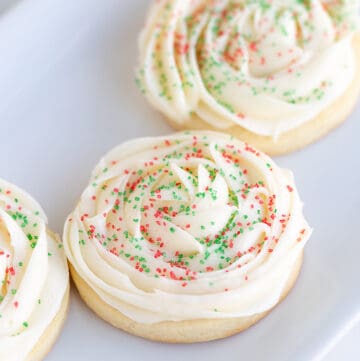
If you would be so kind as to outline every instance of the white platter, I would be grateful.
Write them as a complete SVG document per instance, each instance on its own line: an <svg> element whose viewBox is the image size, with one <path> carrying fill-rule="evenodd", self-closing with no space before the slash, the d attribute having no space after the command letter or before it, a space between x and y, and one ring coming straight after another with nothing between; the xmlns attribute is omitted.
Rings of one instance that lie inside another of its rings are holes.
<svg viewBox="0 0 360 361"><path fill-rule="evenodd" d="M93 167L105 152L122 141L135 137L171 133L171 128L147 104L138 91L133 81L137 50L137 35L142 25L148 0L80 0L74 1L22 0L2 14L0 20L0 156L1 172L0 176L22 187L35 196L47 212L51 227L60 233L66 216L70 212L86 183ZM107 325L85 307L74 288L71 299L71 310L61 337L48 357L47 361L76 360L166 360L253 360L300 361L319 358L360 314L360 290L358 278L360 271L360 238L358 229L360 201L360 141L360 106L346 123L321 141L299 152L276 159L279 164L294 170L298 187L306 206L305 213L315 231L306 249L305 261L298 283L287 299L265 319L244 333L221 341L194 345L164 345L143 340L126 334Z"/></svg>

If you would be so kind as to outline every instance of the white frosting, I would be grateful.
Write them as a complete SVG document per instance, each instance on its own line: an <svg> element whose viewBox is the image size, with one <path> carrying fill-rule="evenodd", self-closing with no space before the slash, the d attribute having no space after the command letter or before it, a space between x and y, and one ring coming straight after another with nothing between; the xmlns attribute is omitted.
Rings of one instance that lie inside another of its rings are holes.
<svg viewBox="0 0 360 361"><path fill-rule="evenodd" d="M187 132L164 137L137 139L119 146L106 155L95 169L90 182L75 209L66 222L64 230L64 248L69 260L79 275L104 301L130 318L141 323L153 323L170 320L208 319L247 316L268 310L276 304L311 232L302 214L302 207L290 172L278 168L270 158L245 144L224 134L211 132Z"/></svg>
<svg viewBox="0 0 360 361"><path fill-rule="evenodd" d="M24 361L32 351L42 335L59 311L68 285L68 274L67 265L60 241L53 235L48 233L46 229L47 220L43 210L28 194L11 184L0 179L0 278L1 282L0 293L0 360L13 361Z"/></svg>
<svg viewBox="0 0 360 361"><path fill-rule="evenodd" d="M226 129L238 125L256 134L275 137L299 126L312 119L343 93L353 80L355 65L352 38L359 21L359 2L355 0L336 1L316 0L305 1L279 0L270 1L188 0L161 0L153 3L140 39L140 69L137 81L141 89L153 105L179 124L191 126L191 119L198 118L218 129Z"/></svg>

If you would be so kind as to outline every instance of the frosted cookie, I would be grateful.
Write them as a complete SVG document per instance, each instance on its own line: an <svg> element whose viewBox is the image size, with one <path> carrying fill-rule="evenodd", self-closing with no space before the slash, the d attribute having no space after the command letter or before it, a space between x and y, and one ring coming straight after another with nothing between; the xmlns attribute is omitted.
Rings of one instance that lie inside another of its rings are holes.
<svg viewBox="0 0 360 361"><path fill-rule="evenodd" d="M243 330L261 318L284 298L293 285L300 269L304 246L311 232L302 212L302 206L290 172L280 169L269 157L238 140L222 133L210 132L186 132L164 137L135 139L116 147L103 158L94 170L89 184L76 207L65 223L63 240L73 278L85 302L102 318L117 327L136 335L163 342L197 342L221 338Z"/></svg>
<svg viewBox="0 0 360 361"><path fill-rule="evenodd" d="M1 281L0 292L0 360L13 361L38 361L43 359L50 350L58 335L65 318L68 304L69 281L67 264L60 239L48 229L46 217L39 204L26 193L8 182L0 179L0 277Z"/></svg>
<svg viewBox="0 0 360 361"><path fill-rule="evenodd" d="M359 20L359 0L334 1L320 0L299 1L281 0L268 1L190 0L161 0L153 2L139 41L139 69L137 80L139 87L153 106L163 113L176 129L213 129L222 130L240 138L270 154L280 154L296 150L318 139L345 120L355 105L360 87L360 36L357 31Z"/></svg>

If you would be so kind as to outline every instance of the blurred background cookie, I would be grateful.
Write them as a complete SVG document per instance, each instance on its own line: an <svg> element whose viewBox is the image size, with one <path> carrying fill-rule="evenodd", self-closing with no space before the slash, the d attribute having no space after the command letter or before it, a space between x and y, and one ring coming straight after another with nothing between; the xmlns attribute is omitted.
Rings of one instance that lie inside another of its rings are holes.
<svg viewBox="0 0 360 361"><path fill-rule="evenodd" d="M214 129L226 131L270 154L281 154L296 150L318 139L345 120L353 108L358 96L360 84L360 36L357 31L359 23L359 2L354 0L336 1L313 0L309 1L248 1L162 0L153 2L139 41L139 67L137 82L141 90L153 106L162 112L176 129Z"/></svg>

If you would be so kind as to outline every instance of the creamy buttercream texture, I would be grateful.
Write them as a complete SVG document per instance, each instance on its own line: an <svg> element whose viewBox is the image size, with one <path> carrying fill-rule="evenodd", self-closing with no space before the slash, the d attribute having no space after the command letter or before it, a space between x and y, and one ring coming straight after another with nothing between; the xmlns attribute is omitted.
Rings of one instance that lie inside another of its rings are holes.
<svg viewBox="0 0 360 361"><path fill-rule="evenodd" d="M74 211L66 222L64 232L64 245L67 255L75 270L105 302L137 322L144 323L248 316L268 310L276 304L311 232L302 214L302 206L290 172L278 168L270 158L242 142L224 134L211 132L187 132L164 137L137 139L119 146L106 155L94 170L91 180Z"/></svg>
<svg viewBox="0 0 360 361"><path fill-rule="evenodd" d="M59 311L68 285L68 274L65 256L60 241L46 230L46 217L42 209L28 194L11 184L0 179L0 277L1 281L0 290L0 360L13 361L22 361L26 359Z"/></svg>
<svg viewBox="0 0 360 361"><path fill-rule="evenodd" d="M152 104L180 126L191 127L191 119L199 118L213 127L223 129L238 125L258 135L275 137L299 126L315 117L345 91L352 81L355 70L355 60L351 41L359 21L359 0L330 1L322 0L295 1L291 0L240 0L236 1L222 0L207 1L203 0L160 0L153 3L140 39L140 68L137 79L140 88Z"/></svg>

